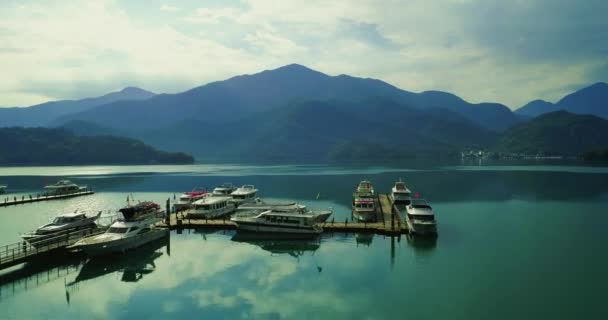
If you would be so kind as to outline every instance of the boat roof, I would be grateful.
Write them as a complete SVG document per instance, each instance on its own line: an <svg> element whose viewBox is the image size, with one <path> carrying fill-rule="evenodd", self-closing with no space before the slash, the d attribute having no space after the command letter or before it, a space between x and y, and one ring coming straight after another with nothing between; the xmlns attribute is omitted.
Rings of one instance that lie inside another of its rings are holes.
<svg viewBox="0 0 608 320"><path fill-rule="evenodd" d="M273 212L272 210L268 210L263 212L258 215L258 217L263 215L266 216L275 216L286 217L307 218L315 218L316 216L312 214L305 214L294 212Z"/></svg>
<svg viewBox="0 0 608 320"><path fill-rule="evenodd" d="M218 197L206 197L202 199L196 201L192 204L198 205L207 204L212 204L216 203L221 202L232 200L232 197L220 196L216 196Z"/></svg>
<svg viewBox="0 0 608 320"><path fill-rule="evenodd" d="M83 216L86 214L83 212L71 212L67 213L62 213L57 215L56 217L65 217L69 218L81 216Z"/></svg>
<svg viewBox="0 0 608 320"><path fill-rule="evenodd" d="M236 189L232 194L232 195L247 194L248 194L259 191L252 185L245 185L241 187Z"/></svg>

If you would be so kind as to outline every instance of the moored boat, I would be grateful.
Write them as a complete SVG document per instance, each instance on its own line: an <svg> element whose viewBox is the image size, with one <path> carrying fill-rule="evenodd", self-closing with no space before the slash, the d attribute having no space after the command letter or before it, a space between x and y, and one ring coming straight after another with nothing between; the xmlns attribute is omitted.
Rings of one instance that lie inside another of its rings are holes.
<svg viewBox="0 0 608 320"><path fill-rule="evenodd" d="M88 187L78 185L67 179L63 179L54 184L48 185L44 187L44 191L43 195L48 196L63 195L76 193L88 191Z"/></svg>
<svg viewBox="0 0 608 320"><path fill-rule="evenodd" d="M432 207L423 199L412 199L411 203L406 206L406 215L405 219L410 233L424 235L436 235L437 233L436 223L434 213Z"/></svg>
<svg viewBox="0 0 608 320"><path fill-rule="evenodd" d="M230 194L232 197L232 203L233 203L237 206L238 206L244 203L251 202L255 201L258 190L252 185L244 185L238 188Z"/></svg>
<svg viewBox="0 0 608 320"><path fill-rule="evenodd" d="M69 250L76 251L81 251L91 255L98 255L116 252L124 252L138 247L167 235L169 230L157 228L153 225L160 221L164 216L165 212L161 210L159 205L153 202L145 201L132 206L128 206L119 210L123 217L111 224L107 231L102 234L85 238L68 247Z"/></svg>
<svg viewBox="0 0 608 320"><path fill-rule="evenodd" d="M217 196L221 197L226 196L230 196L237 188L231 183L224 183L214 188L211 194L213 196Z"/></svg>
<svg viewBox="0 0 608 320"><path fill-rule="evenodd" d="M186 192L181 195L180 196L177 202L173 204L173 211L180 211L188 209L192 207L192 203L203 198L204 197L210 195L207 191L203 189L199 190L194 190L190 192Z"/></svg>
<svg viewBox="0 0 608 320"><path fill-rule="evenodd" d="M407 188L406 184L400 178L400 180L396 182L391 191L390 198L391 201L395 204L403 204L408 205L411 201L411 192L409 188Z"/></svg>
<svg viewBox="0 0 608 320"><path fill-rule="evenodd" d="M204 197L204 198L194 202L191 209L187 212L187 217L193 219L212 219L221 217L229 214L235 211L235 205L231 202L232 198L228 196L221 197L219 196L214 196L210 197Z"/></svg>
<svg viewBox="0 0 608 320"><path fill-rule="evenodd" d="M367 222L376 220L376 197L374 189L370 181L366 180L362 180L357 186L356 190L353 194L353 198L352 209L353 215L357 220Z"/></svg>
<svg viewBox="0 0 608 320"><path fill-rule="evenodd" d="M86 216L86 212L79 212L77 211L69 213L58 214L51 223L42 226L31 232L21 235L21 238L25 241L33 245L42 241L47 240L59 235L74 231L86 229L93 229L97 227L95 221L101 216L101 210L96 216Z"/></svg>
<svg viewBox="0 0 608 320"><path fill-rule="evenodd" d="M295 202L275 203L266 202L259 198L254 198L253 202L241 204L238 208L238 211L255 210L264 211L271 210L276 212L283 211L281 212L294 211L306 209L306 206Z"/></svg>
<svg viewBox="0 0 608 320"><path fill-rule="evenodd" d="M268 210L254 216L246 216L236 215L230 219L237 225L237 230L265 233L286 233L298 235L316 235L322 233L322 228L316 224L314 215L289 212L275 212Z"/></svg>
<svg viewBox="0 0 608 320"><path fill-rule="evenodd" d="M6 192L7 186L5 185L0 185L0 194L4 194Z"/></svg>

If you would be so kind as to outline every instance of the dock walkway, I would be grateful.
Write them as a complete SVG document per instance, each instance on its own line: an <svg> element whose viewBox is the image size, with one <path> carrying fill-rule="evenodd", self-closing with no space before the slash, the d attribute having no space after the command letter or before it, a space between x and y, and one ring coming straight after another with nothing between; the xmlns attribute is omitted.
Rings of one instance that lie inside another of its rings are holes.
<svg viewBox="0 0 608 320"><path fill-rule="evenodd" d="M30 243L23 241L7 245L0 247L0 270L23 263L47 256L64 249L68 246L85 237L105 232L106 228L100 228L98 229L90 229L75 231L67 233L63 233L48 239L37 242L35 247L30 244Z"/></svg>
<svg viewBox="0 0 608 320"><path fill-rule="evenodd" d="M2 198L0 198L0 207L3 207L15 205L30 203L34 202L51 200L62 199L74 197L94 194L94 191L88 190L87 191L65 194L49 196L21 196L21 199L17 198L13 196L12 199L10 196Z"/></svg>

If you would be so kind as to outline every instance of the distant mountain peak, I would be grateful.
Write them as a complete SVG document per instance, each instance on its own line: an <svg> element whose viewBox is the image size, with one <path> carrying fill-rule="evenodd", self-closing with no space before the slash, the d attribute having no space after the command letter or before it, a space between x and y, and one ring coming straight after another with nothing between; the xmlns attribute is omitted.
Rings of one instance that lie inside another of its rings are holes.
<svg viewBox="0 0 608 320"><path fill-rule="evenodd" d="M139 94L141 93L154 95L155 93L142 89L138 87L132 86L128 86L122 89L123 90L118 91L119 93L132 94Z"/></svg>

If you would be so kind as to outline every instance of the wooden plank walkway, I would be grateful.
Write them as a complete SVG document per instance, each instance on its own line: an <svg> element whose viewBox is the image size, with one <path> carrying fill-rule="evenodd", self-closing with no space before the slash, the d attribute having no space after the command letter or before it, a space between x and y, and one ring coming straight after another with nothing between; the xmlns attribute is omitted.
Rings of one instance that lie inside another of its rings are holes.
<svg viewBox="0 0 608 320"><path fill-rule="evenodd" d="M66 194L50 196L30 196L25 197L23 195L21 199L13 197L8 197L8 201L5 196L5 198L0 198L0 207L30 203L34 202L52 200L69 198L74 197L94 194L94 191L88 190L88 191Z"/></svg>
<svg viewBox="0 0 608 320"><path fill-rule="evenodd" d="M407 229L393 209L392 205L386 195L379 195L379 211L380 221L367 223L361 222L327 222L320 224L324 232L363 233L372 233L390 235L397 235L407 233ZM224 219L190 219L186 218L187 211L176 214L171 214L169 224L162 222L157 226L173 229L186 228L203 228L223 230L229 230L236 229L236 224L230 221L228 217Z"/></svg>
<svg viewBox="0 0 608 320"><path fill-rule="evenodd" d="M105 232L106 228L100 228L96 229L89 229L60 234L51 238L36 243L36 246L32 246L30 243L23 241L7 245L0 247L0 270L23 263L31 261L42 257L51 255L59 250L63 250L66 247L85 237Z"/></svg>

